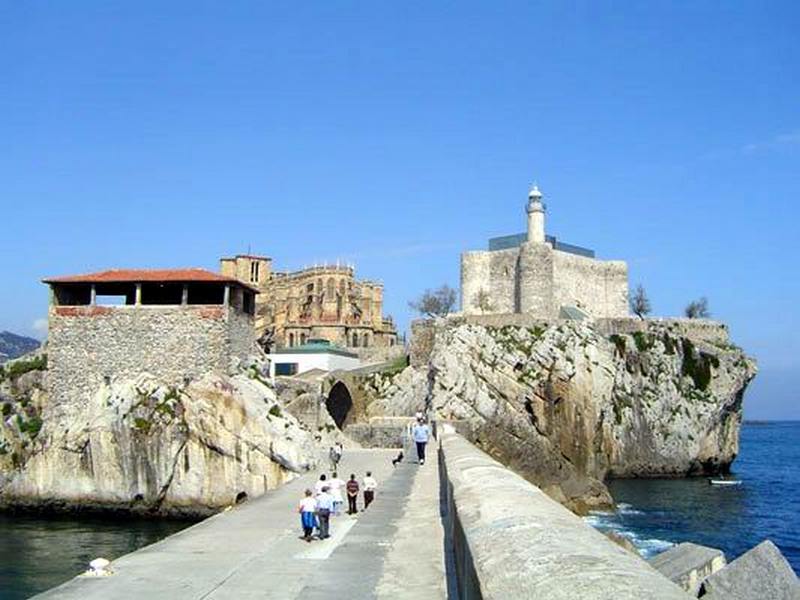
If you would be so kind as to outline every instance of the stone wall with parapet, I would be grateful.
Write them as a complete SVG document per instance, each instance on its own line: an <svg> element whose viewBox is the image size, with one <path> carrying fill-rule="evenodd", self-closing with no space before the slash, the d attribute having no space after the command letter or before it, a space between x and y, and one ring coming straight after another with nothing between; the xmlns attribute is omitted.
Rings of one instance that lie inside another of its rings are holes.
<svg viewBox="0 0 800 600"><path fill-rule="evenodd" d="M606 318L628 317L629 313L628 298L628 281L627 264L623 261L604 261L559 251L553 251L553 293L555 306L575 306L581 308L590 314Z"/></svg>
<svg viewBox="0 0 800 600"><path fill-rule="evenodd" d="M48 346L48 389L52 400L64 411L78 411L108 378L112 381L131 378L143 372L149 373L170 385L180 385L188 378L195 378L207 372L226 373L232 357L244 359L253 352L254 335L252 317L221 306L193 306L173 307L151 306L112 307L96 306L54 306L50 308Z"/></svg>
<svg viewBox="0 0 800 600"><path fill-rule="evenodd" d="M599 334L607 336L615 334L632 334L636 332L645 332L654 325L659 325L667 328L676 336L718 345L730 344L728 327L720 322L702 319L672 318L657 318L641 319L637 317L592 320L591 324ZM441 321L441 325L454 327L463 324L469 324L497 328L507 326L531 328L538 327L546 327L558 323L559 319L543 319L527 313L509 313L507 314L488 314L484 315L464 314L452 315ZM432 319L420 319L412 322L411 329L412 334L409 346L410 362L411 366L422 367L427 366L435 339L437 323Z"/></svg>
<svg viewBox="0 0 800 600"><path fill-rule="evenodd" d="M595 319L594 326L597 331L605 335L620 334L632 334L639 331L644 332L653 325L662 325L671 331L674 335L700 341L704 341L713 344L728 344L730 339L727 325L717 321L702 319L674 318L653 318L641 319L637 317L630 317L626 318L604 319Z"/></svg>
<svg viewBox="0 0 800 600"><path fill-rule="evenodd" d="M661 600L685 600L691 597L637 556L617 545L531 484L502 465L455 433L442 433L441 438L440 463L442 467L447 509L446 524L454 547L457 584L461 598L508 599L547 598L551 600L586 600L615 598Z"/></svg>

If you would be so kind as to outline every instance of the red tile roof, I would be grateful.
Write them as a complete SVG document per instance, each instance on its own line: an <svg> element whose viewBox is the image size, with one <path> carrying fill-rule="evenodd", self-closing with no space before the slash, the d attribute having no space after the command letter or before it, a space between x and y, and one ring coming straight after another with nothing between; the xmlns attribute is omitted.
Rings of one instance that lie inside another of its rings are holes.
<svg viewBox="0 0 800 600"><path fill-rule="evenodd" d="M176 282L186 283L193 282L208 282L236 284L257 292L258 290L249 285L234 278L229 277L200 268L187 268L183 269L115 269L79 275L52 277L43 279L44 283L50 284L55 283L103 283Z"/></svg>

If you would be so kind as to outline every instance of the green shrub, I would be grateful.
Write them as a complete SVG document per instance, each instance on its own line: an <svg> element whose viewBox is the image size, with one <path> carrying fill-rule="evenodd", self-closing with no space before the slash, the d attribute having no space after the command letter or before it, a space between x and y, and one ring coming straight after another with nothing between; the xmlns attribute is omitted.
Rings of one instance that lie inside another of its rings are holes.
<svg viewBox="0 0 800 600"><path fill-rule="evenodd" d="M29 436L33 439L37 437L42 427L43 423L41 418L37 415L30 418L26 423L26 429Z"/></svg>
<svg viewBox="0 0 800 600"><path fill-rule="evenodd" d="M3 375L0 380L7 378L14 379L28 372L38 370L47 370L47 355L40 355L31 359L23 360L18 360L5 365L1 370Z"/></svg>
<svg viewBox="0 0 800 600"><path fill-rule="evenodd" d="M655 337L651 334L643 332L637 331L632 334L637 348L641 352L646 352L651 349L654 345L655 341Z"/></svg>
<svg viewBox="0 0 800 600"><path fill-rule="evenodd" d="M9 403L4 403L2 409L2 414L5 418L6 417L10 415L12 411L12 405Z"/></svg>
<svg viewBox="0 0 800 600"><path fill-rule="evenodd" d="M146 419L138 417L134 419L134 425L136 429L145 433L149 433L151 426L151 422Z"/></svg>
<svg viewBox="0 0 800 600"><path fill-rule="evenodd" d="M621 357L624 357L626 353L626 341L625 337L615 334L610 335L610 339L615 345L617 354Z"/></svg>
<svg viewBox="0 0 800 600"><path fill-rule="evenodd" d="M719 368L719 361L717 357L697 350L689 339L683 338L681 343L683 352L682 375L691 377L695 386L698 390L705 391L708 389L712 376L712 368Z"/></svg>
<svg viewBox="0 0 800 600"><path fill-rule="evenodd" d="M269 414L273 416L278 418L282 417L282 412L280 408L277 404L275 404L268 410Z"/></svg>

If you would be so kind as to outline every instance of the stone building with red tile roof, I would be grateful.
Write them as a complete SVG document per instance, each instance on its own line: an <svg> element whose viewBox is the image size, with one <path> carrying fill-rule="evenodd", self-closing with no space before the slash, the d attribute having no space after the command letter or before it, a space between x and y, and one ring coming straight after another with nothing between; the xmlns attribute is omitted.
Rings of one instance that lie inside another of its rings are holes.
<svg viewBox="0 0 800 600"><path fill-rule="evenodd" d="M50 287L48 350L48 386L52 399L61 406L78 410L105 384L134 377L143 372L151 373L168 385L180 385L207 372L226 373L233 363L244 360L256 351L254 320L257 289L237 279L202 269L118 269L70 276L50 277L42 281Z"/></svg>

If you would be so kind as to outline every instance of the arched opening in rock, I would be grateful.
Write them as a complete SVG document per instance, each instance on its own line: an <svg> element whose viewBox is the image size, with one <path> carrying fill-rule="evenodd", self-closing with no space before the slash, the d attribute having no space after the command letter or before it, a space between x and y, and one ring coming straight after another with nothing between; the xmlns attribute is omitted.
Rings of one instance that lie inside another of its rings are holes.
<svg viewBox="0 0 800 600"><path fill-rule="evenodd" d="M240 491L237 495L235 499L235 504L240 504L246 501L247 501L248 497L247 493L243 491Z"/></svg>
<svg viewBox="0 0 800 600"><path fill-rule="evenodd" d="M342 429L353 403L349 391L345 385L340 381L335 384L331 389L326 400L326 407L328 411L338 428Z"/></svg>

